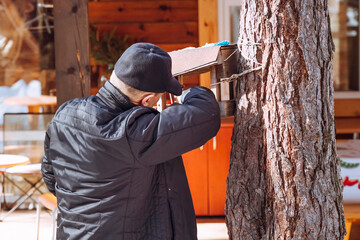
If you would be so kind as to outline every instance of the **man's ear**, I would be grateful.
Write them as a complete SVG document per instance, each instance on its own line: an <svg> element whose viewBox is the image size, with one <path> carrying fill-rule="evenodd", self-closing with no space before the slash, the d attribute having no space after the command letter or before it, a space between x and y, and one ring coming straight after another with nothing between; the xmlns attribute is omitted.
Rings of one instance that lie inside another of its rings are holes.
<svg viewBox="0 0 360 240"><path fill-rule="evenodd" d="M142 98L140 103L142 106L151 107L152 107L154 97L156 97L155 94L148 94L146 95Z"/></svg>

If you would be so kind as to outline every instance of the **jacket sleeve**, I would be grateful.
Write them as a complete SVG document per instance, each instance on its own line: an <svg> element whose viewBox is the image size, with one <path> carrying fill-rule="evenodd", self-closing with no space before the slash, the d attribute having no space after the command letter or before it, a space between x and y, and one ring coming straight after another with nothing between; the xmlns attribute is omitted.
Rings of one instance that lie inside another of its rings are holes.
<svg viewBox="0 0 360 240"><path fill-rule="evenodd" d="M150 110L144 111L144 108L136 108L129 116L127 126L127 135L130 147L135 158L142 164L149 165L158 164L164 162L203 145L210 139L216 135L220 127L220 115L219 106L213 93L209 89L202 87L195 87L184 91L182 98L182 104L174 104L169 107L160 113L159 112Z"/></svg>
<svg viewBox="0 0 360 240"><path fill-rule="evenodd" d="M43 179L46 185L50 192L56 195L55 190L55 179L52 166L51 159L49 155L49 150L50 138L48 134L48 132L46 132L46 134L44 144L44 155L42 160L41 169L43 177Z"/></svg>

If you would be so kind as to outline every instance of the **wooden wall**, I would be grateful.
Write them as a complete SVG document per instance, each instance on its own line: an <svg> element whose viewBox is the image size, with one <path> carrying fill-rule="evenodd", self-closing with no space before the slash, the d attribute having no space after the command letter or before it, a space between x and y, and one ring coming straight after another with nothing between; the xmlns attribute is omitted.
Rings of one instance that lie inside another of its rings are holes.
<svg viewBox="0 0 360 240"><path fill-rule="evenodd" d="M150 42L162 48L168 52L181 49L188 47L196 47L199 45L198 28L198 0L169 0L165 1L153 0L101 0L99 1L89 1L89 24L97 28L100 36L105 32L109 32L116 26L116 35L122 36L129 35L132 42ZM199 77L193 77L188 79L184 79L184 83L185 87L191 87L195 85L199 85Z"/></svg>
<svg viewBox="0 0 360 240"><path fill-rule="evenodd" d="M198 46L198 17L197 0L170 0L166 1L146 0L128 0L126 1L116 0L106 1L89 2L89 23L99 29L100 33L104 31L110 31L113 27L117 27L116 33L120 35L130 35L135 42L150 42L157 45L167 51L171 51L191 46Z"/></svg>

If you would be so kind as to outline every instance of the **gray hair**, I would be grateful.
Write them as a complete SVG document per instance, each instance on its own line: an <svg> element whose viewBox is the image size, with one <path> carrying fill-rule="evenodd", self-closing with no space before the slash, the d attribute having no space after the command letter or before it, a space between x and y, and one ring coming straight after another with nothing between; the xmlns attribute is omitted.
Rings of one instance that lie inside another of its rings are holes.
<svg viewBox="0 0 360 240"><path fill-rule="evenodd" d="M110 82L124 94L132 101L134 102L138 102L147 94L155 94L157 93L146 92L136 89L130 86L119 79L113 71L111 76L110 78Z"/></svg>

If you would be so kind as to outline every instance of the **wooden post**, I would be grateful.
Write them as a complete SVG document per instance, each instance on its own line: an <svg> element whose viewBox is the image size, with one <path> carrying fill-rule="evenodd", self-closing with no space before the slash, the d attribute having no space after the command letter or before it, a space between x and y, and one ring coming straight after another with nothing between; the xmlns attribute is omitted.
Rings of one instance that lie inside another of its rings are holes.
<svg viewBox="0 0 360 240"><path fill-rule="evenodd" d="M90 96L90 78L89 55L88 21L88 0L67 0L69 1L54 0L55 35L55 59L56 71L57 99L58 106L59 106L66 101L78 97Z"/></svg>
<svg viewBox="0 0 360 240"><path fill-rule="evenodd" d="M207 43L213 43L218 41L218 21L217 0L198 0L198 14L199 22L198 20L199 28L199 46L205 45ZM211 88L210 83L210 73L200 74L200 85L206 87Z"/></svg>

